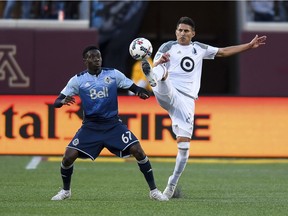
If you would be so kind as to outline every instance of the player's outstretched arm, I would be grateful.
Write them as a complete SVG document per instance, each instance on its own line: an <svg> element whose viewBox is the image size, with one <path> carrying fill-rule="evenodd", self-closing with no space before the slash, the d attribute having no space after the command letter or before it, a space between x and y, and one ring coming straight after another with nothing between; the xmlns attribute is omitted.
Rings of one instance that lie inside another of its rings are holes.
<svg viewBox="0 0 288 216"><path fill-rule="evenodd" d="M267 37L265 36L260 36L260 37L257 35L248 43L232 46L221 48L219 48L218 52L216 55L216 57L226 57L240 53L251 49L257 48L262 45L265 45L265 42Z"/></svg>

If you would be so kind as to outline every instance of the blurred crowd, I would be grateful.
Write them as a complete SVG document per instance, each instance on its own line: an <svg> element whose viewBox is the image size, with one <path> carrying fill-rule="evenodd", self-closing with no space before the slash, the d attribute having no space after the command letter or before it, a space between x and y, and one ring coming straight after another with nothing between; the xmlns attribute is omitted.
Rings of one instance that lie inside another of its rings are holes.
<svg viewBox="0 0 288 216"><path fill-rule="evenodd" d="M0 18L5 19L50 19L67 20L71 19L78 20L90 20L90 26L96 28L99 33L99 47L101 50L103 58L103 65L119 69L132 77L134 73L139 75L137 63L133 66L128 52L128 48L130 43L138 34L142 21L142 19L148 6L148 1L136 1L132 0L118 1L94 0L89 1L85 0L73 1L46 1L42 0L36 1L25 1L8 0L4 1L0 1ZM288 1L284 0L246 0L246 6L249 21L262 22L288 22ZM136 80L144 83L143 78ZM115 59L115 53L119 54Z"/></svg>
<svg viewBox="0 0 288 216"><path fill-rule="evenodd" d="M131 68L133 63L129 55L128 48L132 40L138 35L138 31L141 25L142 19L147 8L148 1L136 1L132 0L120 1L93 0L89 1L85 0L79 1L22 1L9 0L5 1L0 1L0 16L4 19L44 19L73 20L81 19L90 20L90 26L96 28L99 34L98 45L101 51L103 59L103 66L115 68L125 73L128 76L132 74ZM117 57L115 57L115 53L117 53Z"/></svg>
<svg viewBox="0 0 288 216"><path fill-rule="evenodd" d="M74 1L47 1L43 0L37 1L27 1L8 0L4 1L0 1L0 17L4 19L73 19L89 19L90 14L95 15L95 11L99 11L103 5L109 7L111 3L115 3L115 1L109 1L109 3L105 5L105 1L101 0L93 0L89 1L85 0ZM247 6L248 18L250 21L265 22L269 22L273 21L278 22L284 22L288 21L288 0L246 0ZM97 21L97 13L94 18L92 17L93 22ZM126 0L128 1L122 1L129 4L132 1Z"/></svg>
<svg viewBox="0 0 288 216"><path fill-rule="evenodd" d="M251 1L247 1L248 10L248 16L250 21L261 22L287 22L288 20L288 1L284 0L273 0L275 1L267 0L253 0Z"/></svg>
<svg viewBox="0 0 288 216"><path fill-rule="evenodd" d="M38 1L24 1L8 0L6 1L1 1L0 4L0 14L3 19L89 19L89 12L90 2L88 1L46 1L42 0Z"/></svg>

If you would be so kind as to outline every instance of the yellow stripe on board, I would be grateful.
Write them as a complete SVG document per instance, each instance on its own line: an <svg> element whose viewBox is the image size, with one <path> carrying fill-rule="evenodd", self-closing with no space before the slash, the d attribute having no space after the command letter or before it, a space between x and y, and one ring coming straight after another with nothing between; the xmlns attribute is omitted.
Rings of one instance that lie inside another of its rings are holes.
<svg viewBox="0 0 288 216"><path fill-rule="evenodd" d="M208 164L212 163L217 164L265 164L278 163L276 164L283 163L288 163L288 159L220 159L222 158L216 159L206 159L208 158L194 159L192 158L188 160L188 163L195 163ZM132 157L124 159L125 158L111 157L99 157L94 161L97 162L132 162L136 160ZM170 162L174 163L175 162L175 158L167 157L149 157L150 161L155 162ZM47 161L54 162L58 162L62 160L62 157L49 157L48 156ZM77 159L77 161L82 162L94 162L89 159Z"/></svg>
<svg viewBox="0 0 288 216"><path fill-rule="evenodd" d="M126 159L114 157L99 157L94 161L101 162L124 162L128 160ZM62 161L62 157L49 157L48 156L47 161L53 162L57 162ZM77 163L78 161L81 162L93 162L92 160L88 158L86 159L79 159L81 158L77 159Z"/></svg>

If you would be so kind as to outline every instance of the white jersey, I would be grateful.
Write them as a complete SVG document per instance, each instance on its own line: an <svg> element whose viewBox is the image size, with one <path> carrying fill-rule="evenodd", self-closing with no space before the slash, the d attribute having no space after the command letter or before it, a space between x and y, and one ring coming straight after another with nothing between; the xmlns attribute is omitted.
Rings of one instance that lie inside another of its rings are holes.
<svg viewBox="0 0 288 216"><path fill-rule="evenodd" d="M181 45L176 41L170 41L165 43L160 47L155 56L154 62L158 60L164 53L170 53L170 61L164 64L168 71L168 78L173 86L181 93L187 96L197 99L200 88L202 69L203 59L213 59L218 52L219 48L213 47L212 46L197 42L191 42L191 44L186 46Z"/></svg>

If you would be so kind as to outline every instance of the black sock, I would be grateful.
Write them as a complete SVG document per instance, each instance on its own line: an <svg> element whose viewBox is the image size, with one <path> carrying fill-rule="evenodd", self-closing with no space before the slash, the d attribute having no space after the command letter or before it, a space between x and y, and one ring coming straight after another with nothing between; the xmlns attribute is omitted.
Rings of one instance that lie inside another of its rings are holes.
<svg viewBox="0 0 288 216"><path fill-rule="evenodd" d="M66 167L62 164L61 163L61 168L60 170L62 178L63 184L63 189L65 190L69 190L70 188L71 181L71 177L73 173L73 166L74 168L73 163L71 166L67 167Z"/></svg>
<svg viewBox="0 0 288 216"><path fill-rule="evenodd" d="M156 183L155 185L154 177L151 165L149 160L147 156L142 160L141 161L137 161L141 172L142 172L145 178L147 183L148 183L150 190L152 190L156 188Z"/></svg>

